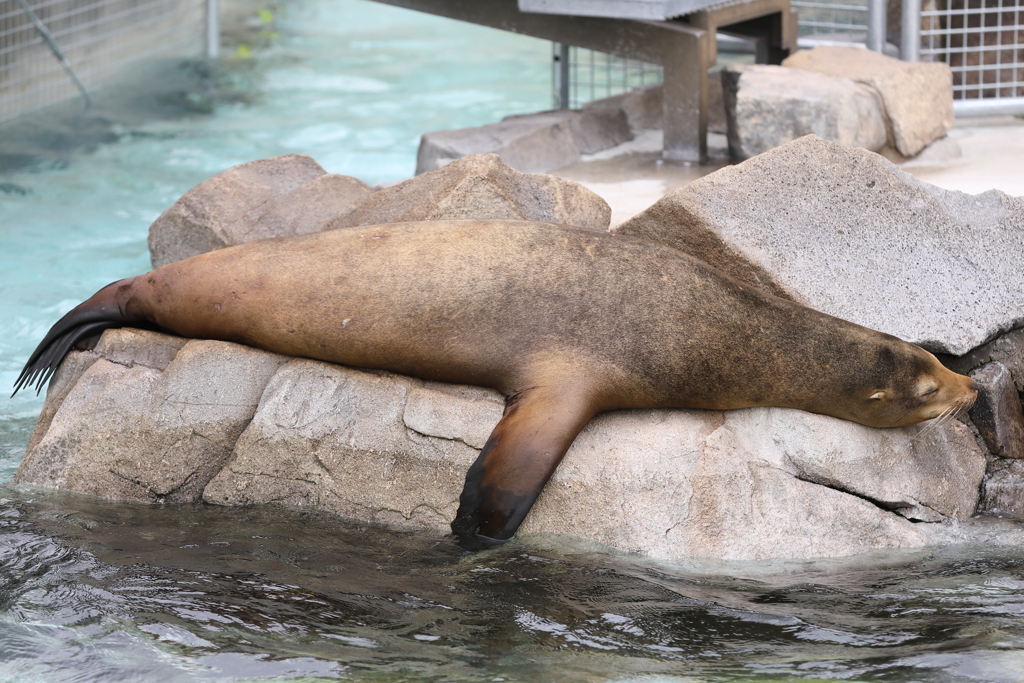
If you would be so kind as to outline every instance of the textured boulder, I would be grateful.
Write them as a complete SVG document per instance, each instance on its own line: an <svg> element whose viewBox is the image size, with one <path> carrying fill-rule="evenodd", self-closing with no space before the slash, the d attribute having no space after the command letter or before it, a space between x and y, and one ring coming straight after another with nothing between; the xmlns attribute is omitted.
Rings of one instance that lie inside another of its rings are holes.
<svg viewBox="0 0 1024 683"><path fill-rule="evenodd" d="M941 189L914 179L878 155L808 136L731 167L727 167L672 192L644 212L616 228L615 232L643 237L678 248L712 264L736 278L821 311L914 342L934 352L961 355L1008 330L1024 325L1024 299L1021 295L1021 274L1024 270L1024 201L993 190L976 196Z"/></svg>
<svg viewBox="0 0 1024 683"><path fill-rule="evenodd" d="M971 418L992 454L1001 458L1024 459L1024 410L1008 369L999 362L991 362L970 375L979 384L979 396L970 411Z"/></svg>
<svg viewBox="0 0 1024 683"><path fill-rule="evenodd" d="M108 330L94 351L72 353L48 394L44 415L31 439L31 450L16 474L15 481L53 487L115 499L148 502L189 502L197 500L209 480L222 468L240 434L252 418L266 381L287 358L233 344L202 340L189 341L135 330Z"/></svg>
<svg viewBox="0 0 1024 683"><path fill-rule="evenodd" d="M573 164L583 154L596 152L633 139L626 111L615 106L589 107L583 110L560 110L508 117L498 123L477 127L429 132L422 135L417 157L416 173L420 174L438 168L465 156L484 153L498 154L509 166L526 173L542 173Z"/></svg>
<svg viewBox="0 0 1024 683"><path fill-rule="evenodd" d="M992 514L1004 514L1016 516L1024 515L1024 461L1018 460L1003 461L1000 467L986 478L983 488L983 497L979 506L981 511Z"/></svg>
<svg viewBox="0 0 1024 683"><path fill-rule="evenodd" d="M375 193L363 182L351 177L326 173L311 157L293 154L238 165L207 179L185 194L150 226L149 243L154 268L212 250L259 239L305 234L336 228L400 221L452 218L501 218L535 220L607 229L611 210L601 198L571 180L519 173L493 155L475 155L443 169Z"/></svg>
<svg viewBox="0 0 1024 683"><path fill-rule="evenodd" d="M581 107L584 112L595 109L619 109L625 114L630 130L637 131L652 129L661 129L663 124L663 87L661 83L638 87L622 94L596 100L586 103ZM715 95L709 95L713 101Z"/></svg>
<svg viewBox="0 0 1024 683"><path fill-rule="evenodd" d="M480 154L462 158L450 164L375 193L356 209L333 220L325 228L330 229L397 222L448 219L502 219L542 221L606 230L610 222L611 210L604 200L578 183L553 176L519 173L493 154Z"/></svg>
<svg viewBox="0 0 1024 683"><path fill-rule="evenodd" d="M106 332L94 351L74 352L46 398L50 421L42 423L16 479L20 482L67 488L112 498L158 501L204 500L211 503L238 505L278 503L319 507L364 520L446 530L456 510L466 471L502 413L503 400L494 392L280 356L220 342L181 341L161 335L124 330ZM919 427L880 431L841 420L787 409L760 408L734 411L625 411L599 415L580 435L522 527L522 533L552 532L592 539L619 548L665 558L702 557L740 559L847 555L875 549L929 544L933 526L911 523L970 515L986 463L969 430L955 421L921 436Z"/></svg>
<svg viewBox="0 0 1024 683"><path fill-rule="evenodd" d="M190 190L154 221L149 230L149 245L153 266L157 267L216 249L265 238L320 232L329 220L354 208L371 194L372 190L362 181L343 175L329 174L309 156L290 154L234 166L204 181Z"/></svg>
<svg viewBox="0 0 1024 683"><path fill-rule="evenodd" d="M807 71L768 65L737 65L723 69L721 77L730 154L735 159L746 159L809 134L850 147L860 147L875 151L880 150L887 142L886 123L879 98L872 89L846 78L837 78Z"/></svg>
<svg viewBox="0 0 1024 683"><path fill-rule="evenodd" d="M891 128L893 146L904 156L914 156L934 141L944 136L951 129L954 119L952 85L952 72L946 64L939 62L906 62L871 51L853 47L833 46L820 46L811 50L797 51L782 62L784 67L851 79L874 89L880 97Z"/></svg>
<svg viewBox="0 0 1024 683"><path fill-rule="evenodd" d="M205 502L226 505L247 505L271 502L320 507L355 519L445 530L454 516L465 475L502 413L504 403L497 394L479 388L438 385L386 373L373 373L307 360L294 360L273 378L266 390L259 411L237 444L233 458L203 493Z"/></svg>

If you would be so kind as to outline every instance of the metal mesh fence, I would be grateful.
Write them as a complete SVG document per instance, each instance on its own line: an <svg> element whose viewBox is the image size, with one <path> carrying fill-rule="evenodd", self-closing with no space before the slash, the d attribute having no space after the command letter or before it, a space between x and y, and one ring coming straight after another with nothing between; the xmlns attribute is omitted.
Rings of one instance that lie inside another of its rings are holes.
<svg viewBox="0 0 1024 683"><path fill-rule="evenodd" d="M577 108L587 102L616 95L643 85L661 82L663 77L660 66L636 60L625 59L581 48L553 43L553 99L555 107ZM799 42L801 47L831 44L864 44L867 36L868 0L791 0L791 5L799 10ZM729 51L720 44L719 53Z"/></svg>
<svg viewBox="0 0 1024 683"><path fill-rule="evenodd" d="M47 31L77 78L89 91L132 62L149 56L197 54L203 48L206 28L206 0L24 0L0 0L0 121L79 96L80 90L43 35ZM43 32L34 24L31 13L43 24Z"/></svg>
<svg viewBox="0 0 1024 683"><path fill-rule="evenodd" d="M865 44L867 37L868 13L867 0L843 0L839 1L819 0L791 0L791 6L797 10L799 27L798 38L801 47L812 47L816 45L828 45Z"/></svg>
<svg viewBox="0 0 1024 683"><path fill-rule="evenodd" d="M1024 113L1024 0L922 0L919 19L908 19L920 24L920 61L944 61L951 67L954 80L953 90L958 115L981 113ZM632 88L661 80L661 67L572 47L556 45L554 75L555 104L575 108L588 101L621 93ZM790 0L799 13L799 46L805 48L821 45L864 45L867 39L869 17L868 0ZM559 48L568 60L560 63Z"/></svg>
<svg viewBox="0 0 1024 683"><path fill-rule="evenodd" d="M920 53L922 61L945 61L953 72L955 100L967 100L985 98L1024 98L1024 5L1021 0L923 0L921 15L921 46ZM1024 111L1024 99L1021 104Z"/></svg>
<svg viewBox="0 0 1024 683"><path fill-rule="evenodd" d="M663 67L633 59L626 59L607 54L573 46L564 46L554 42L553 96L555 108L578 108L587 102L624 93L641 86L661 82L663 78ZM567 55L568 61L563 61Z"/></svg>

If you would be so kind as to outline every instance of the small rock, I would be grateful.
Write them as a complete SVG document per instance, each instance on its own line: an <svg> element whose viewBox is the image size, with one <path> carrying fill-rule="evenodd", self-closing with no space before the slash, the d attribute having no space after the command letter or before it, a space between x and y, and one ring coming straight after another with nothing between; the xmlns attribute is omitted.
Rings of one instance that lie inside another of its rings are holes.
<svg viewBox="0 0 1024 683"><path fill-rule="evenodd" d="M328 173L310 157L297 153L236 165L204 181L191 189L155 220L148 231L152 265L156 267L228 246L261 239L317 232L331 219L354 208L373 192L369 187L357 179Z"/></svg>
<svg viewBox="0 0 1024 683"><path fill-rule="evenodd" d="M954 120L952 82L952 73L948 65L941 62L906 62L871 51L853 47L835 46L820 46L810 50L797 51L783 61L783 66L851 79L871 87L880 95L891 128L894 146L903 156L912 157L936 140L944 136L952 127Z"/></svg>
<svg viewBox="0 0 1024 683"><path fill-rule="evenodd" d="M398 222L449 219L499 219L543 221L606 230L610 222L611 210L605 201L589 190L572 181L546 175L523 174L510 167L495 154L479 154L462 158L443 167L374 193L355 210L339 216L327 225L328 229Z"/></svg>
<svg viewBox="0 0 1024 683"><path fill-rule="evenodd" d="M987 513L994 514L1024 515L1024 461L1016 460L1011 462L1008 466L989 475L983 486L983 494L980 510Z"/></svg>
<svg viewBox="0 0 1024 683"><path fill-rule="evenodd" d="M846 78L837 78L802 70L768 65L742 65L723 68L721 77L730 154L735 159L746 159L809 134L849 147L859 147L879 151L887 141L886 124L880 100L872 89Z"/></svg>
<svg viewBox="0 0 1024 683"><path fill-rule="evenodd" d="M1009 331L959 357L944 359L944 363L951 369L961 374L969 374L974 370L988 363L999 362L1009 370L1018 394L1024 394L1024 328Z"/></svg>
<svg viewBox="0 0 1024 683"><path fill-rule="evenodd" d="M979 396L970 411L971 418L992 454L1002 458L1024 459L1024 410L1008 369L999 362L991 362L970 375L979 385Z"/></svg>
<svg viewBox="0 0 1024 683"><path fill-rule="evenodd" d="M879 152L888 159L902 168L918 168L945 164L963 156L963 150L956 139L947 136L938 139L925 148L913 158L907 158L888 146Z"/></svg>

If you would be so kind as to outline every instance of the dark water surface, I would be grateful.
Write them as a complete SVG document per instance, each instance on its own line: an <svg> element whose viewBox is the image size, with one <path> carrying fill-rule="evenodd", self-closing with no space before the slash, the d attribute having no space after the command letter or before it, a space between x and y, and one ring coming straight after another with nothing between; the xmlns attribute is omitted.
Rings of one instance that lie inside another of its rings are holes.
<svg viewBox="0 0 1024 683"><path fill-rule="evenodd" d="M475 556L462 553L446 536L376 527L300 510L136 506L0 483L0 681L626 681L1023 681L1024 668L1024 554L1014 546L981 543L828 562L666 565L556 538L527 538ZM550 106L549 44L352 0L295 0L269 23L241 0L228 10L247 17L231 40L261 40L252 59L227 60L217 67L191 62L156 65L135 75L131 88L101 92L91 113L46 113L0 131L0 389L10 386L33 347L58 316L111 280L147 271L146 228L157 215L192 185L235 163L291 152L310 153L328 169L373 182L411 175L418 136L424 130L477 125ZM42 400L26 392L0 402L0 482L9 482L22 458ZM1020 532L1011 522L988 520L978 538Z"/></svg>
<svg viewBox="0 0 1024 683"><path fill-rule="evenodd" d="M670 566L551 538L532 538L479 554L465 554L443 535L383 528L292 509L229 509L201 506L161 508L111 503L78 496L8 488L0 492L0 680L79 681L335 680L382 681L727 681L731 680L1020 681L1024 670L1024 552L979 547L882 555L844 562Z"/></svg>

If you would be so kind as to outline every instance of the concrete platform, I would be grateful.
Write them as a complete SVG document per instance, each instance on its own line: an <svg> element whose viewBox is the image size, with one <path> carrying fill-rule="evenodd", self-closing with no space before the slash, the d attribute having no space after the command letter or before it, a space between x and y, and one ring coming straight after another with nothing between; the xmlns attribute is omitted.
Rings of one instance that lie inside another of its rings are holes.
<svg viewBox="0 0 1024 683"><path fill-rule="evenodd" d="M958 120L947 137L935 143L913 159L907 160L896 154L886 155L898 166L921 180L943 188L977 194L994 188L1014 196L1024 196L1024 119L1007 117L971 118ZM612 226L618 225L651 205L667 193L728 164L725 135L708 135L709 162L705 164L666 163L660 159L661 142L660 131L646 131L632 141L593 155L585 156L581 161L551 173L581 183L605 199L612 208Z"/></svg>

